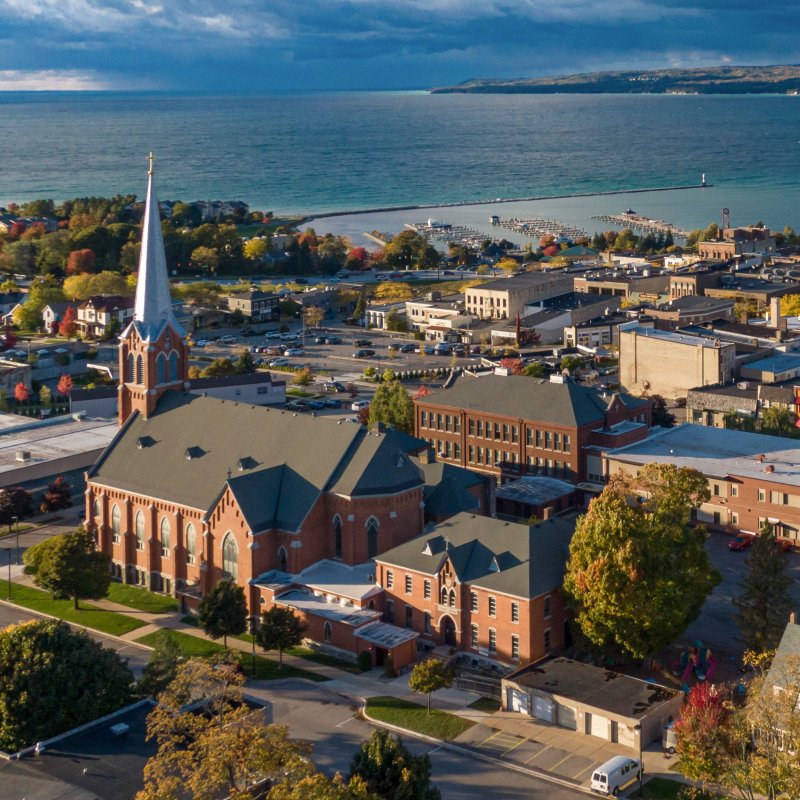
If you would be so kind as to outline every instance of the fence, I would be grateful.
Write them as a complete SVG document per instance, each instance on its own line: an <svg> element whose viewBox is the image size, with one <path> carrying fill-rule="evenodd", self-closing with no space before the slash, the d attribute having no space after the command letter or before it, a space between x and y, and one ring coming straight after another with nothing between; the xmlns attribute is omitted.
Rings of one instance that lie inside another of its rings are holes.
<svg viewBox="0 0 800 800"><path fill-rule="evenodd" d="M472 676L457 676L455 682L456 688L460 690L474 692L486 697L494 699L501 699L501 684L499 678L482 677Z"/></svg>

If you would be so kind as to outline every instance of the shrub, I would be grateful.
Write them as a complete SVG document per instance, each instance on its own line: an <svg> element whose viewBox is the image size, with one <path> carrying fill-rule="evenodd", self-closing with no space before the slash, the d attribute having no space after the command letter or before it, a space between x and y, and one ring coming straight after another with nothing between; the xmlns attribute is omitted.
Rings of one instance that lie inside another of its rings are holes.
<svg viewBox="0 0 800 800"><path fill-rule="evenodd" d="M371 652L367 651L363 651L358 654L357 663L358 668L361 672L365 672L371 670L373 665Z"/></svg>

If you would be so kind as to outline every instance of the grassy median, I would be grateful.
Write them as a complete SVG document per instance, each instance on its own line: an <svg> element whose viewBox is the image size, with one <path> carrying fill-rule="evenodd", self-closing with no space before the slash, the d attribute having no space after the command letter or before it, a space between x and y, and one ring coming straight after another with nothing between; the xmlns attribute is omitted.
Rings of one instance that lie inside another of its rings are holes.
<svg viewBox="0 0 800 800"><path fill-rule="evenodd" d="M378 696L367 699L366 710L370 718L439 739L452 740L472 726L473 722L451 714L435 709L428 714L425 706L397 698L385 696Z"/></svg>
<svg viewBox="0 0 800 800"><path fill-rule="evenodd" d="M122 635L148 624L146 622L123 614L99 608L82 600L80 608L76 611L72 600L54 600L49 593L27 586L12 582L12 602L17 605L99 631L114 635ZM0 599L7 597L7 588L0 584Z"/></svg>
<svg viewBox="0 0 800 800"><path fill-rule="evenodd" d="M235 652L248 676L261 680L274 680L288 678L303 678L317 682L329 680L324 676L286 664L280 667L279 662L259 655L255 656L255 673L252 669L253 661L252 654L237 650ZM171 631L182 655L187 658L194 657L208 657L226 650L221 643L219 643L178 631ZM155 647L163 631L155 631L136 640L137 643Z"/></svg>

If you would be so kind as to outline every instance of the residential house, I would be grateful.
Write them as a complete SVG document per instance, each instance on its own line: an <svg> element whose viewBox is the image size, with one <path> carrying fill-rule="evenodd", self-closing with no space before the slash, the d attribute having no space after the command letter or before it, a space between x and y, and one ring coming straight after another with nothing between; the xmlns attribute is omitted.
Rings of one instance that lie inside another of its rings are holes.
<svg viewBox="0 0 800 800"><path fill-rule="evenodd" d="M71 308L77 312L77 304L74 302L53 302L46 305L42 310L42 326L44 331L51 334L57 333L58 329L58 325L62 320L67 309Z"/></svg>
<svg viewBox="0 0 800 800"><path fill-rule="evenodd" d="M252 290L247 292L236 293L226 297L228 309L233 312L239 311L248 322L265 322L277 320L280 316L279 304L280 300L279 295L275 293Z"/></svg>
<svg viewBox="0 0 800 800"><path fill-rule="evenodd" d="M81 336L103 339L121 331L133 317L134 311L134 298L112 295L99 295L91 297L78 305L77 314L78 331Z"/></svg>

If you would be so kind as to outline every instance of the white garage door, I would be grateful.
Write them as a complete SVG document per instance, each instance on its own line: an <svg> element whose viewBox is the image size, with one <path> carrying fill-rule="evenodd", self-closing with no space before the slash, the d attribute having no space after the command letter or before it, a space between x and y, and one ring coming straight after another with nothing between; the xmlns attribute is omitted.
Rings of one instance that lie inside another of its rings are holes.
<svg viewBox="0 0 800 800"><path fill-rule="evenodd" d="M515 689L510 688L509 690L508 707L512 711L528 714L528 696L525 692Z"/></svg>
<svg viewBox="0 0 800 800"><path fill-rule="evenodd" d="M573 730L577 729L576 713L575 709L566 705L559 703L557 707L558 718L557 719L559 726Z"/></svg>
<svg viewBox="0 0 800 800"><path fill-rule="evenodd" d="M554 714L554 703L547 699L535 696L533 698L533 711L532 716L552 723Z"/></svg>
<svg viewBox="0 0 800 800"><path fill-rule="evenodd" d="M622 723L612 722L612 732L616 734L613 739L615 741L622 745L630 747L634 747L634 732L632 728Z"/></svg>
<svg viewBox="0 0 800 800"><path fill-rule="evenodd" d="M595 714L589 714L590 720L589 729L589 733L593 736L599 737L607 740L609 735L608 720L603 716Z"/></svg>

